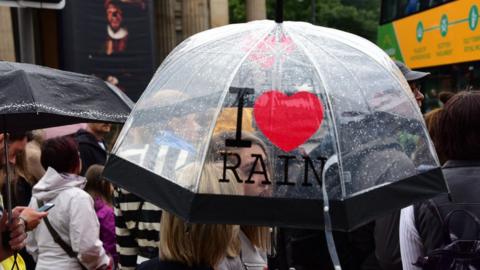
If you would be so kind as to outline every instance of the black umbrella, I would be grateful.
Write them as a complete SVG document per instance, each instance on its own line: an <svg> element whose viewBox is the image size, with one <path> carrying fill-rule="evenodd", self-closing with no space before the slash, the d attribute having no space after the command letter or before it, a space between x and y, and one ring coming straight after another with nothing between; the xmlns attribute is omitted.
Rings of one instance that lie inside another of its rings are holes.
<svg viewBox="0 0 480 270"><path fill-rule="evenodd" d="M5 134L9 132L25 131L56 126L85 122L100 122L121 123L125 122L133 106L133 102L122 92L117 88L96 77L87 75L53 69L35 65L0 61L0 131ZM11 195L8 162L8 136L5 136L4 145L8 189L7 195L9 215L11 213Z"/></svg>
<svg viewBox="0 0 480 270"><path fill-rule="evenodd" d="M1 61L0 66L0 131L24 131L83 122L100 122L123 123L127 118L133 106L132 101L117 88L96 77L87 75L53 69L30 64L6 62Z"/></svg>

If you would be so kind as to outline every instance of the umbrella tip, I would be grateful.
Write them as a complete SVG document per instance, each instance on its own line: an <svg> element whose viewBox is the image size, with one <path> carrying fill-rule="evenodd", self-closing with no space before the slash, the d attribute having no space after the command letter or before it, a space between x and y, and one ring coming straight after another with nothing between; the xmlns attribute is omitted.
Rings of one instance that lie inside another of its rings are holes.
<svg viewBox="0 0 480 270"><path fill-rule="evenodd" d="M278 23L283 23L283 0L276 0L276 4L275 15L276 13L275 22Z"/></svg>

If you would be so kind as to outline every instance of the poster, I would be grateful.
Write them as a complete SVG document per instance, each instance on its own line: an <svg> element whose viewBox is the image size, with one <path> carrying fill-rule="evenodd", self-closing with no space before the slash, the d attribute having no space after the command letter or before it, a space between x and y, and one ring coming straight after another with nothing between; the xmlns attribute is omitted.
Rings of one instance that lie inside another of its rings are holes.
<svg viewBox="0 0 480 270"><path fill-rule="evenodd" d="M117 86L127 94L133 101L137 101L153 75L155 68L154 41L154 28L152 0L100 0L90 1L72 0L67 2L65 9L61 13L61 28L62 68L71 71L95 75Z"/></svg>

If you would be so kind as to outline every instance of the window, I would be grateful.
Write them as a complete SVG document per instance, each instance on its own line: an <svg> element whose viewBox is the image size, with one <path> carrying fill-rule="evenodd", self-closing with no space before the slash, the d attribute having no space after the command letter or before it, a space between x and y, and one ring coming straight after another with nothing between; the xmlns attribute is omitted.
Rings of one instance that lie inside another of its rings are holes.
<svg viewBox="0 0 480 270"><path fill-rule="evenodd" d="M381 20L380 24L384 24L419 12L424 11L437 6L453 1L454 0L383 0L381 10Z"/></svg>

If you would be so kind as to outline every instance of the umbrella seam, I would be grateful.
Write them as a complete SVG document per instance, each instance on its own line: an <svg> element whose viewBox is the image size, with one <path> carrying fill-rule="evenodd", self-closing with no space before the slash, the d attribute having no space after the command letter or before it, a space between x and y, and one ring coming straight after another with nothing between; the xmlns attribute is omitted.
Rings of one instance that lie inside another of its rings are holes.
<svg viewBox="0 0 480 270"><path fill-rule="evenodd" d="M344 42L333 35L327 33L323 35L329 38L335 39L336 41L341 43L347 46L364 55L368 56L376 62L380 67L382 69L388 73L389 73L389 71L379 60L374 57L371 56L371 54L368 54L360 50L356 47ZM393 76L395 81L401 85L405 84L399 80L400 78L396 76ZM415 103L414 99L410 98L408 99L412 102L410 102L411 105L415 105ZM335 29L336 30L342 32L344 32L350 35L354 35L351 33ZM361 38L368 42L372 43L372 45L376 46L375 44L363 38ZM408 94L408 92L402 87L401 87L404 92ZM386 55L385 53L386 58L391 59ZM414 108L419 106L413 106ZM381 49L380 51L384 53ZM291 26L294 27L296 26Z"/></svg>
<svg viewBox="0 0 480 270"><path fill-rule="evenodd" d="M325 90L326 102L329 109L330 115L332 118L332 122L333 128L335 135L335 145L337 149L337 153L340 158L338 159L339 169L340 182L342 189L342 198L346 196L345 192L344 181L342 161L341 157L340 146L338 140L338 131L336 122L331 101L329 95L328 87L326 86L325 81L321 74L319 69L315 61L313 61L313 58L303 45L302 43L296 42L297 45L302 49L306 56L310 61L313 65L317 74L323 85ZM295 35L290 35L293 41L296 39ZM287 30L287 27L284 28ZM284 25L287 26L289 25Z"/></svg>
<svg viewBox="0 0 480 270"><path fill-rule="evenodd" d="M348 43L343 42L335 36L330 34L331 33L327 33L323 36L331 38L353 49L361 54L369 56L380 68L389 73L389 71L377 58L373 57L369 54L355 47ZM391 76L400 86L400 87L407 96L407 98L410 94L403 86L405 85L398 76ZM407 99L410 100L410 106L415 110L420 110L413 99L410 97ZM431 144L431 139L427 136L429 149L432 153L432 149L434 149L432 142ZM320 48L323 51L331 56L336 59L334 55L324 49ZM425 122L421 121L424 128L424 135L427 135ZM353 75L347 67L346 69L349 73ZM296 26L292 24L291 28L296 28ZM370 105L366 104L369 108L370 110ZM438 158L436 158L437 164L438 162ZM366 41L371 43L370 41L366 40ZM353 34L346 32L351 35ZM373 42L372 44L376 46ZM318 69L316 67L317 71L318 73ZM344 67L346 66L342 64ZM363 94L362 92L362 96L364 96Z"/></svg>
<svg viewBox="0 0 480 270"><path fill-rule="evenodd" d="M239 63L232 73L230 77L227 81L223 94L218 103L217 108L220 108L216 113L213 120L209 130L208 139L205 149L202 155L201 163L201 167L202 171L197 177L196 182L195 192L198 192L199 182L203 173L203 169L205 162L206 157L210 144L213 135L214 127L220 114L225 98L228 93L228 90L236 76L240 68L252 51L263 41L265 37L269 35L276 26L275 23L270 29L265 31L265 32L251 48L245 54L239 62Z"/></svg>
<svg viewBox="0 0 480 270"><path fill-rule="evenodd" d="M213 41L211 39L210 41L206 41L202 43L195 46L193 46L187 50L183 51L180 56L176 55L177 58L182 57L186 54L195 49L206 46ZM158 69L155 73L153 77L159 72L164 69L169 65L171 64L170 61L171 63L169 56L173 53L175 52L175 48L171 53L168 54L164 62L160 65ZM249 29L244 31L240 33L225 35L225 37L230 37L230 36L238 34L239 35L243 34L243 32L249 32L253 30L254 31L259 30L257 29L261 27L258 27L252 24L252 29ZM184 41L195 38L199 33L193 35ZM213 29L208 29L210 30L205 30L208 31ZM203 33L205 32L200 32Z"/></svg>
<svg viewBox="0 0 480 270"><path fill-rule="evenodd" d="M23 70L21 70L23 77L22 75L22 80L30 87L30 91L28 91L33 103L34 110L38 115L39 111L37 110L39 110L38 106L36 104L36 100L32 90L32 88L28 75L27 77L27 72Z"/></svg>
<svg viewBox="0 0 480 270"><path fill-rule="evenodd" d="M162 82L162 80L158 79L154 80L154 78L161 78L161 76L157 76L171 66L170 60L168 57L170 54L175 53L175 49L167 56L165 60L159 67L148 84L144 91L139 99L136 104L143 104L143 99L147 97L145 94L149 90L156 85L162 85L162 87L168 84L173 78L177 73L183 71L180 69L171 71L172 74L169 77L169 78ZM175 58L181 59L191 51L194 49L199 48L206 46L212 42L205 42L182 52ZM202 54L197 54L193 56L196 58L192 58L187 61L191 64L192 60L197 58L201 60L201 56L205 54L203 51ZM192 73L189 78L184 85L188 85L193 79L196 76ZM230 37L234 34L230 35L226 35L226 37ZM194 36L190 37L189 39L194 37Z"/></svg>

